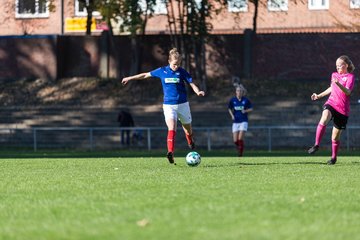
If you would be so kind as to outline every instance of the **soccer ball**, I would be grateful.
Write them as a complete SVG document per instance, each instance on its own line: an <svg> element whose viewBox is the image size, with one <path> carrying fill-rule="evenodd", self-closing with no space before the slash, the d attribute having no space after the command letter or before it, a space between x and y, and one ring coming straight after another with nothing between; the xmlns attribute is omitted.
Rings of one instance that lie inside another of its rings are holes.
<svg viewBox="0 0 360 240"><path fill-rule="evenodd" d="M189 152L186 157L186 162L188 166L194 167L198 166L201 162L201 157L199 153L192 151L193 152Z"/></svg>

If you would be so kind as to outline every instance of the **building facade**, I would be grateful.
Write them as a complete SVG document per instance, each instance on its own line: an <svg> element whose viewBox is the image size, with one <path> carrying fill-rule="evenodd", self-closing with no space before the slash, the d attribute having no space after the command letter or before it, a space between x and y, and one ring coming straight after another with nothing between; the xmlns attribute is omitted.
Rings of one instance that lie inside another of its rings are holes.
<svg viewBox="0 0 360 240"><path fill-rule="evenodd" d="M257 33L293 33L360 32L360 0L259 0L257 23ZM84 5L77 0L57 0L52 2L53 6L49 9L49 1L44 2L39 0L3 0L2 9L0 13L0 35L27 35L50 34L84 34L87 13ZM218 14L214 14L208 19L212 27L211 34L242 34L245 29L253 28L253 18L255 11L255 5L247 0L231 0L228 6L213 5L218 10ZM162 0L158 0L153 16L149 18L146 28L146 34L164 34L169 33L169 24L166 5ZM102 21L102 17L99 12L93 12L94 19L92 27L92 33L98 33L107 28ZM114 33L118 32L119 26L114 24ZM202 0L195 0L198 5Z"/></svg>

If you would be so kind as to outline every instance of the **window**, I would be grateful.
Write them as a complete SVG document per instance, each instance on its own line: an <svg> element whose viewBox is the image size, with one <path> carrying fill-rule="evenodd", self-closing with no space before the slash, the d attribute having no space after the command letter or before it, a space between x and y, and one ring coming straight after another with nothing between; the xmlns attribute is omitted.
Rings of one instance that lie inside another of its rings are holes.
<svg viewBox="0 0 360 240"><path fill-rule="evenodd" d="M248 10L248 0L229 0L228 3L228 11L231 12L247 12Z"/></svg>
<svg viewBox="0 0 360 240"><path fill-rule="evenodd" d="M309 0L309 5L308 5L310 10L316 10L329 9L329 0Z"/></svg>
<svg viewBox="0 0 360 240"><path fill-rule="evenodd" d="M84 2L80 2L77 0L75 2L75 16L85 16L87 15L86 4Z"/></svg>
<svg viewBox="0 0 360 240"><path fill-rule="evenodd" d="M87 12L86 5L89 4L89 0L86 0L85 2L77 0L75 0L75 16L82 17L87 16ZM100 16L100 12L96 11L93 11L92 13L93 17L95 17Z"/></svg>
<svg viewBox="0 0 360 240"><path fill-rule="evenodd" d="M355 9L359 9L360 7L360 0L350 0L350 8Z"/></svg>
<svg viewBox="0 0 360 240"><path fill-rule="evenodd" d="M34 18L39 17L39 18L43 17L47 17L49 16L48 5L48 1L46 0L16 0L16 17L21 18Z"/></svg>
<svg viewBox="0 0 360 240"><path fill-rule="evenodd" d="M268 0L268 10L271 11L287 11L288 9L288 1L286 0Z"/></svg>

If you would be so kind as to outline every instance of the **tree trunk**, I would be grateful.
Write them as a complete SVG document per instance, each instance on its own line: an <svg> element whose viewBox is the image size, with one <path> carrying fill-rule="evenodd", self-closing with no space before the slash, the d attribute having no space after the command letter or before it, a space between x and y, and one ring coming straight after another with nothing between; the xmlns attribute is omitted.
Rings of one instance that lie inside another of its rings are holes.
<svg viewBox="0 0 360 240"><path fill-rule="evenodd" d="M254 0L254 4L255 8L253 19L253 33L256 34L257 28L257 22L258 10L259 0Z"/></svg>

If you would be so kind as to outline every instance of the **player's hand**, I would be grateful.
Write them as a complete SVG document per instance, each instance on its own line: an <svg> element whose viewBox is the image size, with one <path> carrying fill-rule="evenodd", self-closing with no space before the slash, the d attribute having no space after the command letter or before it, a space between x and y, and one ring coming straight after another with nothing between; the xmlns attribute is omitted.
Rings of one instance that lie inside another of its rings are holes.
<svg viewBox="0 0 360 240"><path fill-rule="evenodd" d="M205 92L204 91L200 91L196 94L199 96L205 96Z"/></svg>
<svg viewBox="0 0 360 240"><path fill-rule="evenodd" d="M126 85L130 79L127 77L126 77L122 79L121 83L124 85Z"/></svg>
<svg viewBox="0 0 360 240"><path fill-rule="evenodd" d="M314 92L311 96L311 99L314 101L319 99L319 95L315 93Z"/></svg>

